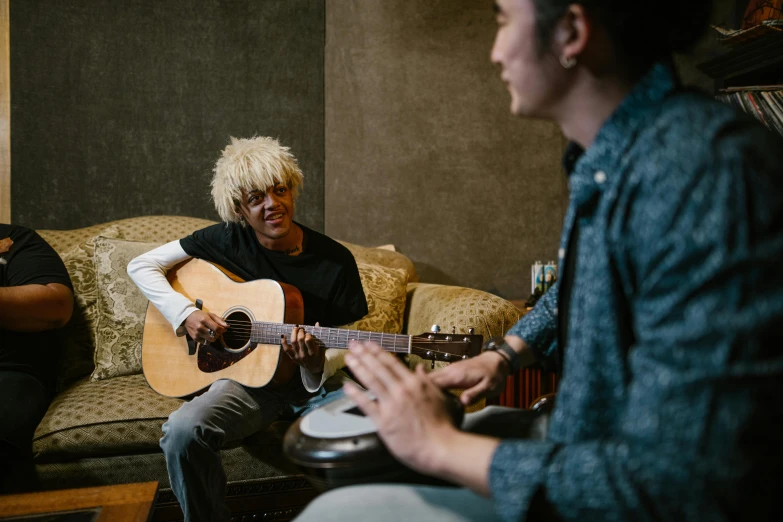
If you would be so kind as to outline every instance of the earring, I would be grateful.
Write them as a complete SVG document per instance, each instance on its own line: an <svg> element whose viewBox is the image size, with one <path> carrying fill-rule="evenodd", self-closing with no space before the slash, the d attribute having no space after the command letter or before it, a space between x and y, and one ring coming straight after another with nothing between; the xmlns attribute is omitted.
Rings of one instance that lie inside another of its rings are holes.
<svg viewBox="0 0 783 522"><path fill-rule="evenodd" d="M577 63L577 57L573 56L566 58L565 56L561 56L559 60L562 67L566 69L570 69L574 67Z"/></svg>

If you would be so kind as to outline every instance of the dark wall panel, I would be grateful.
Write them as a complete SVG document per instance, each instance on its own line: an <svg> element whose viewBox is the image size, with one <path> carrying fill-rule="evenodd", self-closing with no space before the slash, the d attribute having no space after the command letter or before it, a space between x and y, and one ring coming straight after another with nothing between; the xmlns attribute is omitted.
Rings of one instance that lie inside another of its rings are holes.
<svg viewBox="0 0 783 522"><path fill-rule="evenodd" d="M393 243L414 260L422 281L463 285L490 291L509 298L526 298L530 292L530 266L533 261L556 259L560 232L567 201L567 190L560 160L564 143L558 128L551 123L515 118L509 115L510 97L489 58L496 27L491 1L459 0L327 0L326 81L326 231L332 236L367 245Z"/></svg>
<svg viewBox="0 0 783 522"><path fill-rule="evenodd" d="M208 196L212 166L231 136L272 135L291 147L305 174L306 183L296 209L299 221L323 231L324 109L324 0L132 0L11 0L12 165L12 221L36 228L72 228L135 215L170 214L217 218Z"/></svg>

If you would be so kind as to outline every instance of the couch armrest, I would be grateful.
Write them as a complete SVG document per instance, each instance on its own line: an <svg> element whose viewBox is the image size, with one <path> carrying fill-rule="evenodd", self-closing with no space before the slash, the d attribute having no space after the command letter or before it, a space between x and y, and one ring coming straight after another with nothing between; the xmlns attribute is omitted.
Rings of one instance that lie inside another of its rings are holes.
<svg viewBox="0 0 783 522"><path fill-rule="evenodd" d="M511 302L489 293L464 287L423 283L408 283L407 288L407 298L405 314L404 332L411 336L429 332L433 324L440 325L442 333L450 332L453 325L458 333L467 333L469 328L475 328L475 333L484 336L484 342L492 337L504 335L519 319L521 315L518 309ZM410 355L405 357L411 370L419 363L424 363L424 368L429 371L432 367L431 361L424 361L416 355ZM466 408L467 412L479 410L484 407L484 399ZM433 365L437 369L450 363L437 362ZM453 390L454 395L460 395L459 391Z"/></svg>
<svg viewBox="0 0 783 522"><path fill-rule="evenodd" d="M483 335L485 341L492 337L504 335L519 319L521 315L518 309L510 302L502 298L486 292L464 287L423 283L408 283L407 288L407 298L405 314L404 331L408 336L429 332L432 325L438 324L443 332L450 332L454 325L458 333L467 333L469 328L474 328L476 334Z"/></svg>

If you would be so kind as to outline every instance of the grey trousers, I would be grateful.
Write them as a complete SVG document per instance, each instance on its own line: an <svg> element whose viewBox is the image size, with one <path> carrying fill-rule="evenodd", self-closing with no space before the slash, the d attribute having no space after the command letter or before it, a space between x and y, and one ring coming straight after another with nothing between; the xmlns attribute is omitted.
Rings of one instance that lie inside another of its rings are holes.
<svg viewBox="0 0 783 522"><path fill-rule="evenodd" d="M297 372L294 379L282 388L274 390L247 388L231 380L219 380L212 384L208 391L185 403L171 415L162 428L163 434L160 444L165 456L171 487L185 515L185 522L221 522L230 520L230 511L225 503L226 479L219 451L226 444L241 440L260 430L279 418L294 418L342 396L342 383L348 378L341 372L330 378L317 393L311 394L304 389Z"/></svg>
<svg viewBox="0 0 783 522"><path fill-rule="evenodd" d="M412 484L379 484L346 487L333 490L318 497L296 518L294 522L343 522L362 521L385 522L498 522L502 520L496 515L493 500L479 495L466 488L416 485ZM539 439L545 436L545 419L529 411L503 407L491 406L478 412L466 415L461 428L465 431L504 438L524 438Z"/></svg>

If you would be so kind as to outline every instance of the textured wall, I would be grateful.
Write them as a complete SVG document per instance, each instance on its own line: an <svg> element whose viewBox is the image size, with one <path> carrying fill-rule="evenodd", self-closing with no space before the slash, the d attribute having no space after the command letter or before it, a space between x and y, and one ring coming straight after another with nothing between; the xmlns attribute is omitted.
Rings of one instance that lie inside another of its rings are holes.
<svg viewBox="0 0 783 522"><path fill-rule="evenodd" d="M563 143L559 130L550 123L512 118L508 112L510 98L488 58L496 29L491 1L459 0L326 0L326 50L325 75L326 113L326 230L329 235L368 245L392 242L414 261L423 281L471 286L514 299L530 295L530 264L535 260L555 259L567 198L560 161Z"/></svg>
<svg viewBox="0 0 783 522"><path fill-rule="evenodd" d="M12 145L12 221L37 228L71 228L141 214L171 214L216 218L208 197L211 168L230 136L273 135L291 147L306 174L306 185L298 205L298 219L317 229L323 229L324 122L323 118L324 0L133 0L11 0Z"/></svg>

